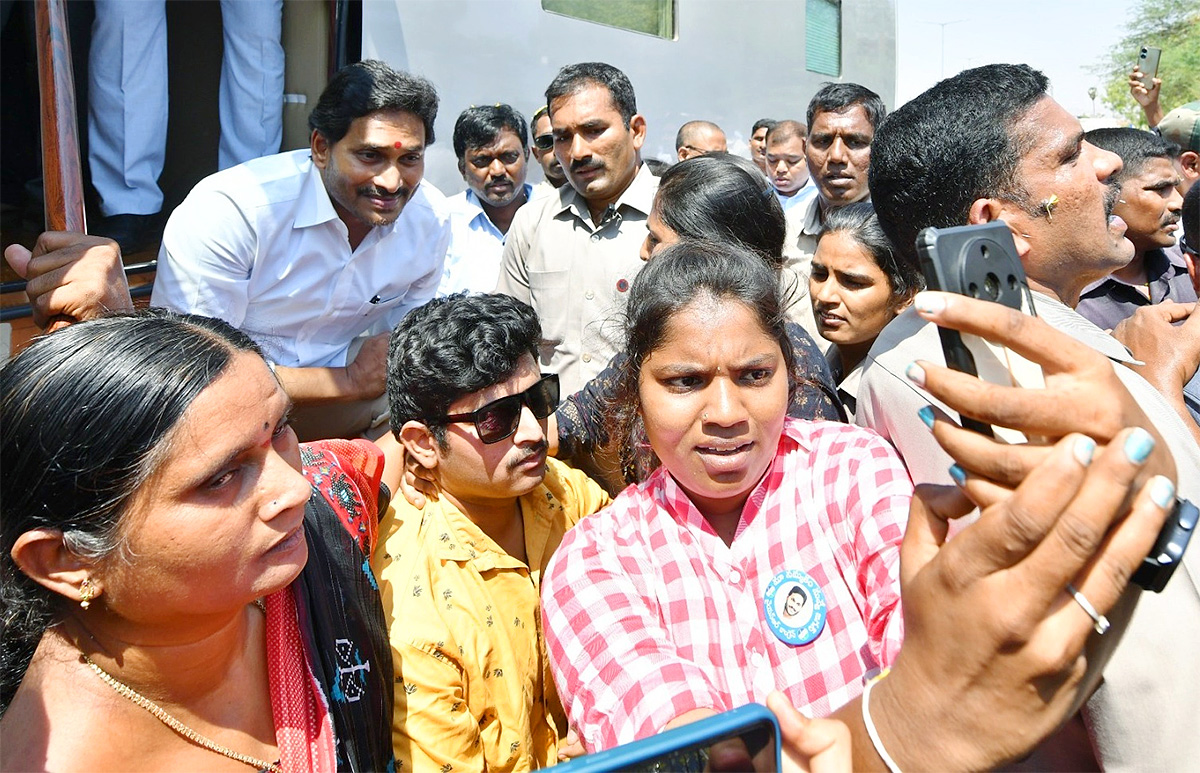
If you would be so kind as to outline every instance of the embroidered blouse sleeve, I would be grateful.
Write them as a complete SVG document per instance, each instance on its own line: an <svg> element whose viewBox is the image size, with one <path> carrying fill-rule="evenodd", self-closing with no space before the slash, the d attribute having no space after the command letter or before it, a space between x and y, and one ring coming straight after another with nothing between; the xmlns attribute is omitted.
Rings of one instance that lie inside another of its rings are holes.
<svg viewBox="0 0 1200 773"><path fill-rule="evenodd" d="M329 502L342 520L342 525L358 543L364 554L370 556L378 539L378 525L380 518L380 490L384 464L383 451L367 440L340 440L336 439L303 444L301 448L305 475Z"/></svg>
<svg viewBox="0 0 1200 773"><path fill-rule="evenodd" d="M693 709L709 708L719 712L732 708L710 681L704 668L679 656L661 620L651 591L654 563L633 529L623 531L614 524L633 515L630 497L622 495L612 507L586 519L566 536L543 578L542 599L547 648L559 693L564 699L572 727L576 728L591 752L659 733L669 721Z"/></svg>
<svg viewBox="0 0 1200 773"><path fill-rule="evenodd" d="M789 322L786 328L793 345L795 361L793 372L797 387L790 400L788 415L799 419L845 422L846 416L837 392L837 387L826 359L807 332L800 325Z"/></svg>
<svg viewBox="0 0 1200 773"><path fill-rule="evenodd" d="M586 383L580 391L568 397L556 411L556 418L559 448L558 459L571 460L577 453L590 451L609 443L609 434L605 423L608 403L615 397L620 367L625 358L624 353L617 353L601 373Z"/></svg>

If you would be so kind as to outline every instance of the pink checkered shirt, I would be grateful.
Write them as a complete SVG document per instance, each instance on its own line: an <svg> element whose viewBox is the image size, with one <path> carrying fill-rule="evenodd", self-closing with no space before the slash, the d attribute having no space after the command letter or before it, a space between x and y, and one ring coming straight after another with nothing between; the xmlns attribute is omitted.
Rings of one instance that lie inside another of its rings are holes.
<svg viewBox="0 0 1200 773"><path fill-rule="evenodd" d="M764 702L770 690L781 689L796 706L823 717L861 693L864 679L892 661L903 639L899 578L899 549L913 488L907 473L893 449L874 432L843 424L787 420L775 459L747 502L732 544L727 546L662 467L640 486L627 488L610 507L586 519L568 533L543 577L543 614L552 669L572 724L592 752L655 734L675 718L693 709L727 710L751 702ZM764 590L778 572L800 568L819 584L829 604L825 626L816 639L805 645L789 645L775 635L765 619Z"/></svg>

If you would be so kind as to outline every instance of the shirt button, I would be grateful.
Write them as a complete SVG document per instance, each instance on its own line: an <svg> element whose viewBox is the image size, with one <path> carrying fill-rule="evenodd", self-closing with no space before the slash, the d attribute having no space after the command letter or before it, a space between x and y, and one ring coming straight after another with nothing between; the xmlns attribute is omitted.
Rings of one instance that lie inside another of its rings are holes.
<svg viewBox="0 0 1200 773"><path fill-rule="evenodd" d="M594 292L589 290L589 291L585 292L585 298L588 300L592 300L594 297Z"/></svg>
<svg viewBox="0 0 1200 773"><path fill-rule="evenodd" d="M735 569L729 572L728 576L728 580L732 583L737 584L741 582L741 576L739 572Z"/></svg>
<svg viewBox="0 0 1200 773"><path fill-rule="evenodd" d="M765 660L764 655L759 652L754 652L751 657L751 664L756 668L762 668L764 664Z"/></svg>
<svg viewBox="0 0 1200 773"><path fill-rule="evenodd" d="M586 363L591 361L592 357L589 353L584 353L581 358L582 361Z"/></svg>

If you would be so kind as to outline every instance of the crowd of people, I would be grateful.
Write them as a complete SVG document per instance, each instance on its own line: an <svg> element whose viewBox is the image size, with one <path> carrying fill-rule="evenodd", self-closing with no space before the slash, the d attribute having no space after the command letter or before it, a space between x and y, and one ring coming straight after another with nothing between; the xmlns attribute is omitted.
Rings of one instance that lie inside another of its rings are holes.
<svg viewBox="0 0 1200 773"><path fill-rule="evenodd" d="M24 277L37 323L74 322L35 341L0 370L0 452L6 487L0 550L4 636L0 768L20 769L531 770L635 740L755 701L779 718L787 762L802 769L1115 768L1186 769L1200 754L1195 718L1200 630L1200 558L1184 552L1200 496L1199 184L1200 112L1188 105L1164 116L1140 77L1130 87L1160 133L1121 129L1087 132L1049 96L1046 77L1026 65L987 65L948 78L889 115L876 93L856 83L824 84L800 119L756 122L749 160L728 154L723 130L706 120L680 126L672 166L641 158L647 123L628 77L609 63L566 64L529 122L509 104L468 107L456 120L452 143L467 190L447 198L422 177L439 102L432 82L368 60L336 73L311 114L311 147L239 163L202 181L166 222L150 310L134 310L114 241L55 232L5 254ZM981 300L925 290L915 243L922 228L1004 223L1025 270L1036 317ZM1040 390L990 384L945 367L939 329L979 335L1041 366ZM966 418L1024 433L1029 443L1008 444L958 426ZM526 182L531 151L545 181Z"/></svg>

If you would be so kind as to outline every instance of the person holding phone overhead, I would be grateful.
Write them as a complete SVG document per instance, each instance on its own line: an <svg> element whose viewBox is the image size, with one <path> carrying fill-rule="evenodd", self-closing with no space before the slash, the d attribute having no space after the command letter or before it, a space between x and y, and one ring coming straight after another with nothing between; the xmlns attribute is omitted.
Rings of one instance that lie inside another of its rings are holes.
<svg viewBox="0 0 1200 773"><path fill-rule="evenodd" d="M893 113L874 139L870 177L871 197L882 226L899 250L913 256L917 232L929 226L941 228L1000 221L1010 229L1041 319L1111 359L1114 371L1150 419L1147 429L1162 439L1179 470L1180 494L1194 501L1200 494L1200 448L1192 437L1181 413L1141 375L1135 357L1119 342L1073 310L1084 287L1128 263L1134 254L1121 220L1110 215L1118 200L1110 180L1121 167L1120 158L1085 141L1080 124L1048 95L1046 76L1025 65L998 64L967 70L934 86ZM1087 705L1088 726L1098 761L1107 767L1184 768L1200 756L1200 742L1183 718L1200 713L1200 696L1172 689L1181 679L1200 680L1200 666L1190 644L1200 639L1200 598L1193 577L1200 576L1200 552L1192 550L1183 561L1193 569L1178 575L1162 594L1145 594L1122 645L1105 673L1105 683ZM921 388L926 373L918 362L944 363L937 329L915 310L903 312L879 335L865 362L855 421L891 440L917 483L969 481L976 477L1012 480L1002 471L954 467L926 428L959 416ZM1056 407L1055 416L1038 414L1039 435L1051 427L1082 425L1097 442L1108 443L1119 426L1106 419L1102 406L1083 400ZM1040 449L1010 445L1009 464L1020 472ZM1072 745L1079 765L1095 764L1092 745ZM1145 745L1145 738L1171 738L1173 742ZM1047 372L1048 388L1058 375Z"/></svg>

